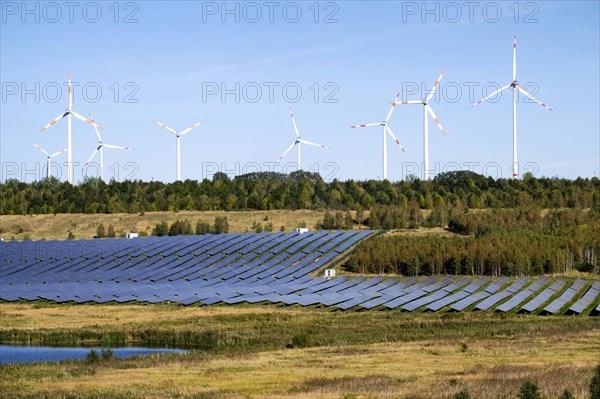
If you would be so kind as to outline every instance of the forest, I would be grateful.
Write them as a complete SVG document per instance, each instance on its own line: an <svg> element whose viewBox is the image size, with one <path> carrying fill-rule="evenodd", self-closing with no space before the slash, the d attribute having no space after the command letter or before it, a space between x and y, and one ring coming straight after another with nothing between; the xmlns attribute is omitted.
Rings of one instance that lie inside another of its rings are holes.
<svg viewBox="0 0 600 399"><path fill-rule="evenodd" d="M451 211L440 216L448 219L448 230L457 234L451 237L427 234L417 236L387 235L376 237L359 244L343 266L347 271L362 273L388 273L408 275L454 274L508 276L565 273L574 271L599 273L600 237L600 212L596 209L589 211L578 209L552 210L545 212L533 207L524 208L493 210L487 212L464 210L459 212ZM386 220L393 220L398 213L396 208L381 208L376 212Z"/></svg>
<svg viewBox="0 0 600 399"><path fill-rule="evenodd" d="M429 182L414 178L396 182L372 180L362 181L349 180L325 182L318 174L299 171L287 175L270 172L248 174L229 178L225 173L216 173L212 179L182 181L173 183L133 181L113 181L106 183L99 179L87 179L76 186L52 178L30 183L8 180L0 184L0 215L76 213L96 214L131 213L158 211L260 210L301 209L367 210L375 206L395 206L406 209L440 209L457 206L472 209L490 208L495 209L534 205L543 209L578 208L591 208L600 204L600 180L596 177L589 179L579 178L572 180L559 178L535 177L527 173L523 179L495 179L467 171L441 173Z"/></svg>

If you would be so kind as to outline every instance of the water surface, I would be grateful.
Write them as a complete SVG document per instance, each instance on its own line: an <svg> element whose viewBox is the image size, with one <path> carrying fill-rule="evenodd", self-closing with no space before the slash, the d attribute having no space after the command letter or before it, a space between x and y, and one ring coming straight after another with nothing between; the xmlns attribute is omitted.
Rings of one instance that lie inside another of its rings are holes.
<svg viewBox="0 0 600 399"><path fill-rule="evenodd" d="M21 363L31 363L39 361L58 361L70 359L85 359L91 350L94 349L100 354L102 347L58 347L36 346L6 345L0 345L0 364ZM186 350L165 348L131 347L120 347L116 348L110 348L116 357L121 358L126 358L132 356L175 352L179 353L186 352Z"/></svg>

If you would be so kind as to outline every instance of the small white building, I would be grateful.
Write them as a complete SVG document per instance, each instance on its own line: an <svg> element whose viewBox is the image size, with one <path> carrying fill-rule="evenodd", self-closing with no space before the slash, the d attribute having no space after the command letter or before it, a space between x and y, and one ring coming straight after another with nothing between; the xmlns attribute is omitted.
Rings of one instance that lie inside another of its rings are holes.
<svg viewBox="0 0 600 399"><path fill-rule="evenodd" d="M294 230L300 234L308 233L310 230L307 228L297 228Z"/></svg>
<svg viewBox="0 0 600 399"><path fill-rule="evenodd" d="M335 271L334 269L326 269L325 272L325 276L326 278L330 278L335 277L336 272Z"/></svg>
<svg viewBox="0 0 600 399"><path fill-rule="evenodd" d="M128 239L139 238L139 233L134 233L130 232L126 234L126 238Z"/></svg>

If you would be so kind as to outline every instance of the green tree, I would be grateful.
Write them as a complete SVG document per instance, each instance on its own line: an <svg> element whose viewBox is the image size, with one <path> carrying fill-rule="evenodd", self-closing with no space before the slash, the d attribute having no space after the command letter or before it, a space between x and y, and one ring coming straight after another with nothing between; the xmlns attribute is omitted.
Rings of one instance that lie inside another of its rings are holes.
<svg viewBox="0 0 600 399"><path fill-rule="evenodd" d="M520 387L518 395L518 399L542 399L538 384L536 381L527 379L523 382Z"/></svg>
<svg viewBox="0 0 600 399"><path fill-rule="evenodd" d="M116 236L116 234L114 226L111 224L108 226L107 237L115 238Z"/></svg>
<svg viewBox="0 0 600 399"><path fill-rule="evenodd" d="M215 234L224 233L228 233L229 231L229 224L226 216L216 216L214 220L213 231Z"/></svg>
<svg viewBox="0 0 600 399"><path fill-rule="evenodd" d="M471 397L468 389L466 388L458 392L454 395L451 397L454 399L471 399Z"/></svg>
<svg viewBox="0 0 600 399"><path fill-rule="evenodd" d="M103 223L99 224L96 230L96 237L99 238L104 238L106 235L105 228L103 224L101 224Z"/></svg>
<svg viewBox="0 0 600 399"><path fill-rule="evenodd" d="M86 361L89 363L93 363L91 364L98 363L100 360L100 356L97 351L92 349L87 355L86 357Z"/></svg>
<svg viewBox="0 0 600 399"><path fill-rule="evenodd" d="M210 223L205 222L201 221L196 222L195 230L195 234L200 235L211 233L211 227Z"/></svg>
<svg viewBox="0 0 600 399"><path fill-rule="evenodd" d="M575 399L574 395L572 393L569 389L565 389L561 394L558 399Z"/></svg>
<svg viewBox="0 0 600 399"><path fill-rule="evenodd" d="M152 235L157 236L165 236L169 234L169 226L167 222L165 221L160 222L162 223L157 224L153 230L152 231Z"/></svg>

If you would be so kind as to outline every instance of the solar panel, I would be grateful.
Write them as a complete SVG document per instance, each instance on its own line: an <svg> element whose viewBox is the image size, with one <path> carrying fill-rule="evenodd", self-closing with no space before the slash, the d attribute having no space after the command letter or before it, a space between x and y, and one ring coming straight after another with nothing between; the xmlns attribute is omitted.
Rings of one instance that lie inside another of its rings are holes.
<svg viewBox="0 0 600 399"><path fill-rule="evenodd" d="M543 312L547 314L555 314L559 312L567 303L573 299L578 292L582 289L585 284L585 280L577 279L568 289L563 292L561 296L553 301L543 309Z"/></svg>
<svg viewBox="0 0 600 399"><path fill-rule="evenodd" d="M496 307L496 310L503 312L507 312L514 309L517 306L528 298L536 292L526 289L519 292L507 301L500 305Z"/></svg>
<svg viewBox="0 0 600 399"><path fill-rule="evenodd" d="M491 293L484 290L485 291L480 291L473 294L459 301L451 306L451 309L455 311L462 311L468 307L492 295Z"/></svg>
<svg viewBox="0 0 600 399"><path fill-rule="evenodd" d="M468 296L470 293L464 290L459 291L459 292L449 295L431 303L427 305L427 309L433 311L437 311Z"/></svg>
<svg viewBox="0 0 600 399"><path fill-rule="evenodd" d="M152 237L132 240L121 239L33 242L0 243L0 298L9 301L44 298L58 302L109 302L124 303L134 301L153 303L168 301L189 305L199 303L206 305L217 303L259 303L264 302L309 305L332 306L342 309L383 307L391 309L401 307L405 310L415 310L424 307L435 312L449 306L454 310L494 297L508 295L513 297L498 307L501 311L524 301L547 282L547 277L540 277L527 286L528 280L524 278L514 281L503 291L497 292L510 280L503 277L486 286L491 279L484 277L473 280L449 276L420 278L348 277L329 279L312 276L353 245L373 233L367 231L291 233L206 234L201 236ZM593 286L567 310L573 314L589 308L596 309L597 289ZM522 308L528 310L534 300L544 300L536 309L562 288L557 280ZM582 290L586 285L584 281L576 281L569 290Z"/></svg>
<svg viewBox="0 0 600 399"><path fill-rule="evenodd" d="M402 305L402 309L409 311L413 311L432 302L434 302L444 297L449 295L449 292L444 290L440 290L432 294L415 300Z"/></svg>
<svg viewBox="0 0 600 399"><path fill-rule="evenodd" d="M590 306L600 293L600 282L596 281L581 298L572 305L569 309L569 313L574 313L578 314L583 312L588 306Z"/></svg>
<svg viewBox="0 0 600 399"><path fill-rule="evenodd" d="M522 306L521 311L528 312L532 312L539 308L543 304L547 301L557 292L564 286L565 282L561 280L556 280L551 286L546 288L529 302Z"/></svg>

